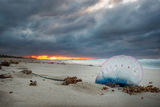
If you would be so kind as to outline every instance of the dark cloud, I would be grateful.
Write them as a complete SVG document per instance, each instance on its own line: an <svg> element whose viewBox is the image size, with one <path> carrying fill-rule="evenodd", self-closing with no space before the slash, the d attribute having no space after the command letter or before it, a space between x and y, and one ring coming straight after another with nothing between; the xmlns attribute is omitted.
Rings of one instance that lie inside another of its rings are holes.
<svg viewBox="0 0 160 107"><path fill-rule="evenodd" d="M0 53L10 54L15 55L37 55L44 54L53 55L58 54L62 55L81 56L106 57L121 54L131 55L137 57L160 57L160 12L159 14L160 9L159 4L160 4L160 0L139 0L135 2L123 4L121 0L111 0L110 3L118 4L113 8L103 8L93 12L85 13L83 12L89 7L94 5L100 1L96 0L34 0L0 0Z"/></svg>
<svg viewBox="0 0 160 107"><path fill-rule="evenodd" d="M41 0L26 0L28 1L24 0L1 0L0 3L0 24L1 22L0 31L2 32L9 29L9 28L18 26L19 25L26 22L29 18L30 17L33 15L38 13L40 12L44 13L43 12L51 9L52 7L52 6L56 8L57 7L58 9L58 5L62 4L61 3L55 0L45 0L47 1ZM55 12L56 15L56 10Z"/></svg>

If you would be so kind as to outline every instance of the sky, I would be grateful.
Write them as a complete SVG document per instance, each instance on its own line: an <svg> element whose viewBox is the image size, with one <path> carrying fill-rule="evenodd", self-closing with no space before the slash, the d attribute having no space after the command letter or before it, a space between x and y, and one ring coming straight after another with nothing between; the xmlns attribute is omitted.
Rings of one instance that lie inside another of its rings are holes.
<svg viewBox="0 0 160 107"><path fill-rule="evenodd" d="M23 56L38 55L53 55L74 56L93 57L100 58L109 57L122 54L136 57L141 58L160 58L160 0L0 0L0 53L3 54Z"/></svg>

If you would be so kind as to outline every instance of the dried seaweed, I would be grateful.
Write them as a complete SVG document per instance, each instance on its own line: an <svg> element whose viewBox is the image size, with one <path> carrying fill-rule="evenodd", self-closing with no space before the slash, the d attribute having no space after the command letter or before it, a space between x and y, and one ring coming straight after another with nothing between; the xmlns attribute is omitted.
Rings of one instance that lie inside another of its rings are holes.
<svg viewBox="0 0 160 107"><path fill-rule="evenodd" d="M36 86L37 85L37 81L34 81L30 80L30 84L28 85L32 86Z"/></svg>
<svg viewBox="0 0 160 107"><path fill-rule="evenodd" d="M68 77L64 79L63 85L76 84L78 82L82 82L82 79L78 79L77 77Z"/></svg>
<svg viewBox="0 0 160 107"><path fill-rule="evenodd" d="M11 74L0 74L0 79L11 78L12 78Z"/></svg>
<svg viewBox="0 0 160 107"><path fill-rule="evenodd" d="M155 87L152 85L147 85L149 86L144 87L146 86L132 86L128 87L130 86L126 87L125 88L124 86L122 91L131 95L133 95L137 93L147 92L156 93L160 92L160 89L156 87Z"/></svg>

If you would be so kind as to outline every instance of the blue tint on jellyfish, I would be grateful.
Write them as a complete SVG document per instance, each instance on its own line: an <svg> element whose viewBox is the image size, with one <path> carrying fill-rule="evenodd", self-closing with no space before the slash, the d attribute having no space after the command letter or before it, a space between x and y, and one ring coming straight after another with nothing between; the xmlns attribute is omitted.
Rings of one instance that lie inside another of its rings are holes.
<svg viewBox="0 0 160 107"><path fill-rule="evenodd" d="M124 80L119 78L113 79L115 78L105 78L101 79L98 79L100 80L96 79L96 83L101 84L105 84L114 83L118 84L127 85L128 84L129 85L127 81L128 80Z"/></svg>

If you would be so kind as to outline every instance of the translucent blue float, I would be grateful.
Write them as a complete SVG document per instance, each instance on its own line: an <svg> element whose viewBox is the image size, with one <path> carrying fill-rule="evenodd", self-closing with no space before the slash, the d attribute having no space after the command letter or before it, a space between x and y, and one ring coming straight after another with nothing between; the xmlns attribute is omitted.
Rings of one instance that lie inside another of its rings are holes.
<svg viewBox="0 0 160 107"><path fill-rule="evenodd" d="M143 70L141 65L134 57L122 55L118 55L120 56L114 56L106 60L102 65L102 66L101 70L96 78L96 83L100 84L104 84L113 83L124 85L140 85L138 84L142 81L143 75Z"/></svg>

